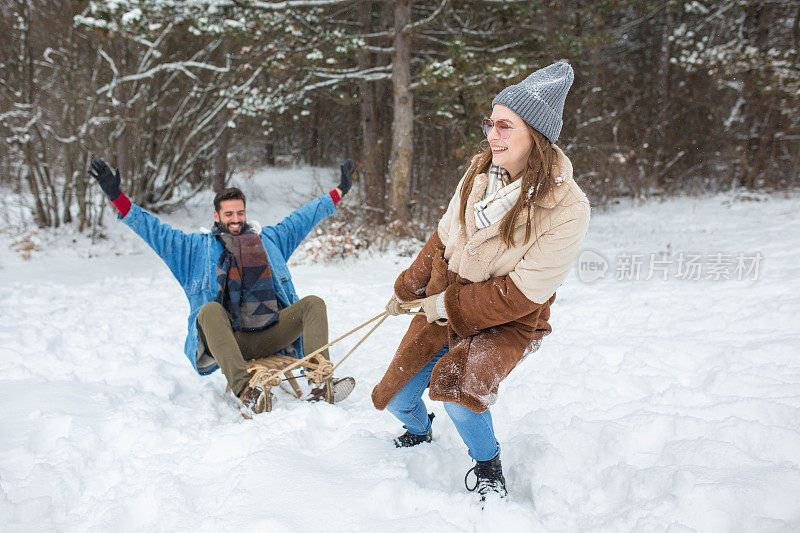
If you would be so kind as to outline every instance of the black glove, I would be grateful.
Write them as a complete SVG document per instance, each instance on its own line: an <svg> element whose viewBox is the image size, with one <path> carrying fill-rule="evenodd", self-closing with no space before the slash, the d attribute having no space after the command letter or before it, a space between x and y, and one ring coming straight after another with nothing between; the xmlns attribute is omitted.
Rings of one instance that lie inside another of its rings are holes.
<svg viewBox="0 0 800 533"><path fill-rule="evenodd" d="M98 160L92 159L91 163L91 167L87 172L89 176L93 177L97 181L104 192L112 201L117 199L121 195L120 184L120 173L119 168L116 168L116 172L112 173L111 168L102 158Z"/></svg>
<svg viewBox="0 0 800 533"><path fill-rule="evenodd" d="M352 178L355 166L352 160L348 158L340 167L341 171L341 179L340 183L338 187L341 191L343 197L350 189L352 185Z"/></svg>

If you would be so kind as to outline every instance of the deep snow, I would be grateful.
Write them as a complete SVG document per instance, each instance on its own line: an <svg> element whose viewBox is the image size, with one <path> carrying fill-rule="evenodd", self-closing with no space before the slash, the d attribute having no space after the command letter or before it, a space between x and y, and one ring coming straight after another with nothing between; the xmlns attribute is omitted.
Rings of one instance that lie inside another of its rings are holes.
<svg viewBox="0 0 800 533"><path fill-rule="evenodd" d="M600 253L612 264L604 279L584 284L573 271L559 292L552 313L553 334L503 382L493 413L511 497L480 511L462 485L471 461L441 405L435 404L434 443L397 451L390 441L402 429L389 413L375 411L368 398L404 332L408 317L389 318L342 366L339 373L353 375L359 382L352 396L338 406L305 403L280 392L276 409L249 422L242 419L220 373L205 378L195 374L182 352L188 306L181 291L159 259L124 226L107 218L107 239L93 244L67 230L39 234L42 250L26 261L8 248L15 232L0 233L0 531L105 530L408 531L800 531L800 325L800 198L795 194L740 198L730 194L701 198L682 198L594 211L586 248ZM291 272L299 293L321 295L327 303L333 337L382 311L395 278L411 259L385 254L327 264L297 263ZM618 254L644 254L643 279L647 274L647 253L700 254L708 269L714 253L763 255L757 280L691 280L671 278L633 281L617 279L614 266ZM264 171L245 183L250 199L248 217L272 224L309 196L337 183L333 170ZM164 219L190 232L210 224L210 198L206 195ZM336 362L357 339L352 337L331 350Z"/></svg>

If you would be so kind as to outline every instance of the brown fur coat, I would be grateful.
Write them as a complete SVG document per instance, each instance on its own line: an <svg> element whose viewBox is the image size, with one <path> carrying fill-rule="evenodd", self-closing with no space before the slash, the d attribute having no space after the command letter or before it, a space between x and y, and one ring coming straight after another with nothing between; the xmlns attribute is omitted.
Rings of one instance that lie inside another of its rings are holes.
<svg viewBox="0 0 800 533"><path fill-rule="evenodd" d="M499 384L524 357L537 349L542 338L551 331L548 321L556 289L564 280L579 251L587 230L589 218L588 200L572 178L572 164L558 148L559 157L555 169L558 185L548 199L535 204L531 212L534 219L535 238L522 245L527 214L524 210L515 227L515 247L504 246L499 233L500 222L483 229L476 229L471 205L482 198L487 185L487 175L476 176L467 206L467 228L460 225L460 184L441 222L410 267L399 275L394 287L396 297L406 301L445 292L445 306L449 322L447 327L428 323L424 316L416 316L405 334L387 371L371 394L375 408L384 409L394 395L448 343L450 348L433 369L430 385L430 399L458 403L476 412L483 412L496 400Z"/></svg>

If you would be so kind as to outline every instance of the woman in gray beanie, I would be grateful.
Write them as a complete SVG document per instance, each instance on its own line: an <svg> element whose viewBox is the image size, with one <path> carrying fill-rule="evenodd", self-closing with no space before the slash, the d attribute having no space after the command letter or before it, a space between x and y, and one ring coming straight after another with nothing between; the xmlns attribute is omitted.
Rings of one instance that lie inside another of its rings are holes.
<svg viewBox="0 0 800 533"><path fill-rule="evenodd" d="M473 157L443 217L412 265L398 276L387 310L394 315L408 312L413 305L406 303L424 297L421 306L425 314L414 317L384 377L371 394L377 409L388 408L405 426L406 432L394 441L397 447L408 447L431 441L433 413L429 415L420 396L428 385L431 400L440 400L476 463L466 474L467 489L478 492L482 502L492 492L504 497L507 493L489 407L496 401L499 384L519 362L539 348L542 338L552 330L548 322L556 290L565 279L581 247L589 223L589 201L573 179L571 162L555 143L561 130L564 102L574 76L569 64L558 62L533 73L520 83L506 88L493 99L491 116L481 122L489 147ZM467 477L473 470L477 480L471 488Z"/></svg>

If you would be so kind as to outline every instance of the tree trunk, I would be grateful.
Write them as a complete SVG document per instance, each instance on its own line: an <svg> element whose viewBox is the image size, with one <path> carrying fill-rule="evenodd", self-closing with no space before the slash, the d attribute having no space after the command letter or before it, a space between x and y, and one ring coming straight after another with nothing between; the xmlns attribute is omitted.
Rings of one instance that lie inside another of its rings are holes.
<svg viewBox="0 0 800 533"><path fill-rule="evenodd" d="M113 143L115 159L112 165L119 168L122 182L121 186L124 191L129 183L133 180L135 171L133 161L133 141L130 129L133 122L127 103L131 95L130 89L122 83L114 89L115 100L120 103L113 110L120 122L114 132L117 136ZM115 53L115 62L121 72L128 72L128 52L125 40L121 40L114 45Z"/></svg>
<svg viewBox="0 0 800 533"><path fill-rule="evenodd" d="M764 105L766 98L759 86L758 72L749 71L745 74L743 92L745 96L747 120L744 122L747 128L746 135L745 149L742 155L743 179L743 185L748 188L755 188L763 168L763 161L762 154L768 149L765 145L768 122L768 106ZM758 2L751 2L745 8L745 13L743 33L747 43L760 49L766 44L767 29L762 5Z"/></svg>
<svg viewBox="0 0 800 533"><path fill-rule="evenodd" d="M662 190L665 186L667 175L670 170L665 168L667 163L673 156L670 147L674 147L670 134L671 130L671 108L673 91L672 84L672 73L671 60L673 51L670 39L675 25L674 15L669 6L664 9L664 18L661 39L660 73L659 106L656 131L659 133L656 137L658 144L655 151L658 155L655 186Z"/></svg>
<svg viewBox="0 0 800 533"><path fill-rule="evenodd" d="M50 219L43 203L40 188L34 170L35 163L31 161L31 155L26 152L27 160L27 169L26 178L35 203L35 216L37 226L41 228L48 227L50 224Z"/></svg>
<svg viewBox="0 0 800 533"><path fill-rule="evenodd" d="M411 49L411 35L401 30L409 23L411 16L411 0L399 0L395 3L394 20L393 87L394 91L393 100L392 147L390 162L390 176L392 187L391 206L397 218L408 218L410 214L410 184L411 164L413 157L413 97L410 89L411 79L410 69Z"/></svg>
<svg viewBox="0 0 800 533"><path fill-rule="evenodd" d="M305 157L306 162L312 166L321 166L322 162L320 156L320 145L321 141L320 136L320 117L322 110L316 101L312 109L313 109L313 114L309 132Z"/></svg>
<svg viewBox="0 0 800 533"><path fill-rule="evenodd" d="M369 218L378 223L385 223L385 178L381 161L381 145L375 142L378 138L379 117L378 98L376 98L377 82L369 82L362 79L359 83L359 88L361 95L360 107L362 138L361 171L364 200L367 205L378 209L380 211L372 211ZM363 33L373 32L372 12L373 6L371 2L366 2L360 5L360 19ZM374 54L363 50L358 53L359 69L367 69L375 65Z"/></svg>
<svg viewBox="0 0 800 533"><path fill-rule="evenodd" d="M226 181L228 170L228 155L230 143L231 129L226 126L219 141L214 163L214 176L213 189L216 194L221 193L224 189L226 185ZM228 122L228 112L221 113L220 121L224 123Z"/></svg>
<svg viewBox="0 0 800 533"><path fill-rule="evenodd" d="M230 146L231 128L226 126L231 117L230 112L226 109L221 112L218 119L219 123L224 129L217 145L217 150L214 159L213 191L217 194L221 193L225 189L228 170L228 154ZM226 59L230 59L230 39L226 38L222 41L220 52Z"/></svg>
<svg viewBox="0 0 800 533"><path fill-rule="evenodd" d="M79 232L90 226L91 222L90 203L87 198L88 194L87 185L91 185L87 183L88 178L85 172L81 172L77 175L75 184L76 190L76 195L78 207L78 224ZM80 163L82 168L88 168L86 157L80 157Z"/></svg>
<svg viewBox="0 0 800 533"><path fill-rule="evenodd" d="M64 145L64 167L65 181L62 193L62 219L65 224L72 224L72 217L71 210L74 194L75 183L80 177L74 162L74 151L71 144Z"/></svg>
<svg viewBox="0 0 800 533"><path fill-rule="evenodd" d="M271 166L275 166L276 162L275 161L275 146L274 142L271 137L266 141L265 148L265 153L266 163Z"/></svg>

